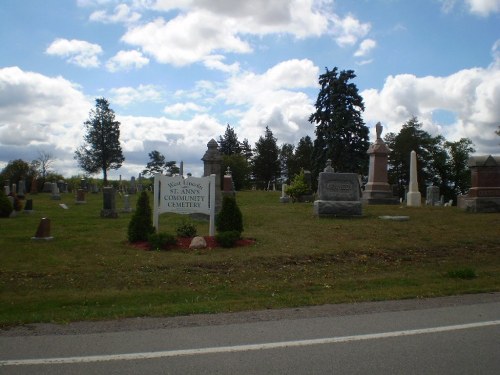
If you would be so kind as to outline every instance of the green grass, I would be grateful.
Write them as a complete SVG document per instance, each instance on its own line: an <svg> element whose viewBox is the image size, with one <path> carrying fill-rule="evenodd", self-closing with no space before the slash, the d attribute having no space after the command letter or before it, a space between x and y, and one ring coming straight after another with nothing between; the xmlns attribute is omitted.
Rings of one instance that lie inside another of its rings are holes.
<svg viewBox="0 0 500 375"><path fill-rule="evenodd" d="M320 219L313 216L311 203L280 204L278 192L246 191L237 193L237 201L243 214L245 230L243 236L256 239L256 244L246 247L197 250L143 251L127 243L127 227L132 214L121 212L118 219L101 219L102 195L88 194L86 205L76 205L72 194L63 194L63 201L52 201L49 194L33 195L35 213L31 214L20 213L13 219L0 219L0 326L37 322L63 322L141 316L163 316L299 306L346 302L412 298L496 291L500 291L500 214L470 214L453 207L402 208L398 206L364 206L363 217L350 219ZM51 218L53 241L35 241L31 239L42 217ZM160 230L173 234L186 218L181 215L164 214L160 218ZM409 215L411 220L401 222L380 220L381 215ZM208 222L194 220L199 235L208 235ZM67 203L68 211L59 207L59 203ZM471 273L463 270L471 270L476 277L464 277ZM118 209L122 200L117 196ZM133 208L137 196L132 196Z"/></svg>

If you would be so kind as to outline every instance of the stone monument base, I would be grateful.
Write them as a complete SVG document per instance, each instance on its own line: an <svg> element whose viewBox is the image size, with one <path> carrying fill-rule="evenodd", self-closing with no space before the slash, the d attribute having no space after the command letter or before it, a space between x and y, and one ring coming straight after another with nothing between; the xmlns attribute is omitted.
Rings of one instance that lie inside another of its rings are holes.
<svg viewBox="0 0 500 375"><path fill-rule="evenodd" d="M406 204L409 207L420 207L422 202L421 201L421 193L419 192L408 192L406 198L407 199Z"/></svg>
<svg viewBox="0 0 500 375"><path fill-rule="evenodd" d="M373 205L395 205L399 204L399 200L397 197L393 196L391 191L364 191L362 195L362 199L363 203Z"/></svg>
<svg viewBox="0 0 500 375"><path fill-rule="evenodd" d="M459 208L463 209L468 212L481 213L500 213L500 197L469 197L465 196L460 199L458 203Z"/></svg>
<svg viewBox="0 0 500 375"><path fill-rule="evenodd" d="M116 210L108 209L102 209L100 215L103 218L117 218L118 216L118 212L117 214Z"/></svg>
<svg viewBox="0 0 500 375"><path fill-rule="evenodd" d="M316 216L323 217L352 216L362 216L362 205L361 201L335 201L315 200L314 205L313 211Z"/></svg>

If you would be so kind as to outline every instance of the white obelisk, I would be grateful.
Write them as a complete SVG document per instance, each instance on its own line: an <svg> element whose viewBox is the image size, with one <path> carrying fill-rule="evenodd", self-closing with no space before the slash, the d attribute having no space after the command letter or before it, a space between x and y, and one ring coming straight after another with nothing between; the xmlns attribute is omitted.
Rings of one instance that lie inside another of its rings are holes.
<svg viewBox="0 0 500 375"><path fill-rule="evenodd" d="M407 206L412 207L421 207L421 194L418 189L417 170L417 160L415 151L411 151L410 169L410 173L409 190L406 197L407 202Z"/></svg>

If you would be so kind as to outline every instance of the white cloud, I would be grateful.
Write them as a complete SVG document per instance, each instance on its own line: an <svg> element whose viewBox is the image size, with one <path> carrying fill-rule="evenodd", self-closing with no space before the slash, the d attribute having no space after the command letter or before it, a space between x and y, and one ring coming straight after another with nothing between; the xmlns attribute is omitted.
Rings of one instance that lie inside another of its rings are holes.
<svg viewBox="0 0 500 375"><path fill-rule="evenodd" d="M195 112L206 112L208 109L205 107L192 102L188 102L186 103L177 103L173 105L168 106L164 108L164 112L172 115L177 116L183 113L192 111Z"/></svg>
<svg viewBox="0 0 500 375"><path fill-rule="evenodd" d="M454 141L464 137L470 138L474 142L479 153L498 153L498 136L494 133L500 122L500 67L493 65L486 69L477 68L473 69L466 69L445 77L417 77L409 74L393 76L389 76L381 90L366 90L361 93L364 99L366 108L364 115L365 121L374 124L379 121L391 132L399 132L401 125L408 121L412 116L417 116L424 126L424 130L434 135L439 133L444 135L446 139ZM455 119L453 124L442 123L433 117L434 112L445 111L454 115Z"/></svg>
<svg viewBox="0 0 500 375"><path fill-rule="evenodd" d="M365 37L371 29L371 25L368 23L362 23L357 19L353 16L349 14L346 17L342 18L335 14L332 18L333 25L333 29L332 33L338 45L342 47L354 45L360 39Z"/></svg>
<svg viewBox="0 0 500 375"><path fill-rule="evenodd" d="M231 73L233 74L239 71L240 70L240 66L237 62L229 65L222 62L225 58L224 56L220 55L210 55L212 56L208 56L204 59L203 64L209 69L222 71L227 73Z"/></svg>
<svg viewBox="0 0 500 375"><path fill-rule="evenodd" d="M142 17L138 12L133 12L129 6L125 4L120 4L115 7L113 14L109 14L105 11L101 10L93 12L89 18L92 21L107 23L131 23L136 22Z"/></svg>
<svg viewBox="0 0 500 375"><path fill-rule="evenodd" d="M495 13L500 12L500 0L465 0L468 6L471 13L476 14L482 16L487 16L491 14L491 13Z"/></svg>
<svg viewBox="0 0 500 375"><path fill-rule="evenodd" d="M158 102L162 99L163 95L161 91L157 86L151 85L140 85L136 88L130 87L125 87L115 88L110 90L110 94L112 95L111 102L115 103L121 106L126 106L132 103L141 102L154 101Z"/></svg>
<svg viewBox="0 0 500 375"><path fill-rule="evenodd" d="M106 66L109 71L114 72L122 70L129 70L133 68L137 69L141 68L149 63L149 59L140 52L135 50L128 51L119 51L115 56L108 60Z"/></svg>
<svg viewBox="0 0 500 375"><path fill-rule="evenodd" d="M372 49L376 47L376 41L372 39L364 39L360 44L358 49L354 54L355 57L362 57L367 55Z"/></svg>
<svg viewBox="0 0 500 375"><path fill-rule="evenodd" d="M83 95L78 86L61 77L48 77L38 73L24 71L16 67L0 68L0 150L10 150L11 153L29 161L36 158L38 149L43 149L51 152L58 161L53 165L56 170L67 164L71 165L76 173L76 164L73 159L74 151L81 141L83 134L83 125L93 104Z"/></svg>
<svg viewBox="0 0 500 375"><path fill-rule="evenodd" d="M92 68L97 67L101 64L98 57L102 52L102 48L97 44L90 43L86 41L72 39L70 40L58 38L47 48L45 52L50 55L54 55L67 58L67 62L69 62L85 68Z"/></svg>
<svg viewBox="0 0 500 375"><path fill-rule="evenodd" d="M463 0L463 4L467 10L470 13L484 17L486 17L494 13L500 12L500 0ZM442 4L441 9L446 13L450 13L457 3L461 2L461 0L440 0Z"/></svg>

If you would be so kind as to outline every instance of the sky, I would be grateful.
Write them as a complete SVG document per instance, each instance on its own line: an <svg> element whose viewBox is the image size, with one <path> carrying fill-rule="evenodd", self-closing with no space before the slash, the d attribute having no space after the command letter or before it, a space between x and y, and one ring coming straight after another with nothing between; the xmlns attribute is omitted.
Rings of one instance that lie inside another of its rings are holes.
<svg viewBox="0 0 500 375"><path fill-rule="evenodd" d="M371 142L375 140L375 124L381 121L385 133L398 131L414 115L431 135L441 134L450 142L466 137L473 141L477 154L500 154L500 137L494 133L500 126L500 0L128 0L0 0L0 169L14 159L35 160L42 152L53 155L52 169L66 177L84 174L74 158L74 151L83 143L84 125L97 98L107 98L120 124L120 139L125 161L119 170L109 172L111 179L136 177L145 167L150 151L157 150L169 160L184 161L184 172L199 176L203 173L202 158L211 139L219 139L228 125L234 128L240 142L247 138L252 147L268 125L279 144L296 143L307 134L314 140L314 125L308 121L319 91L318 78L326 69L353 70L356 75L354 81L365 104L363 120L370 129Z"/></svg>

